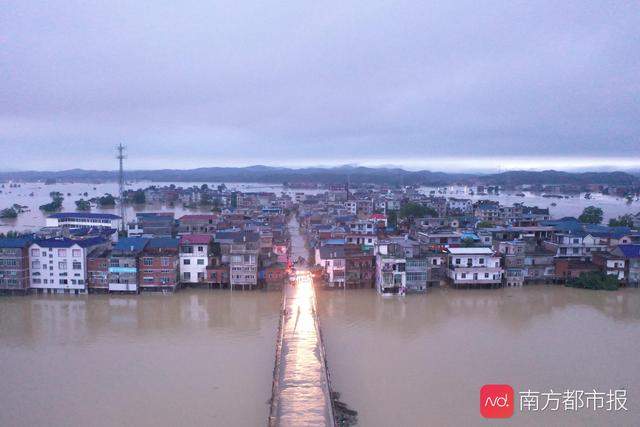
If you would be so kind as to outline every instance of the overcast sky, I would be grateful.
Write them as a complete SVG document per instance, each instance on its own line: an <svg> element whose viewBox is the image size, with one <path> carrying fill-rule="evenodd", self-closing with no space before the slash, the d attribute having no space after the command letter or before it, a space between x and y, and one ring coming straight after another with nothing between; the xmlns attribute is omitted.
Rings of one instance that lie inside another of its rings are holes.
<svg viewBox="0 0 640 427"><path fill-rule="evenodd" d="M122 140L128 147L128 168L166 168L258 164L297 166L346 164L389 165L438 170L493 168L599 167L640 168L640 1L424 1L189 1L54 1L8 0L0 5L0 169L115 168L114 146Z"/></svg>

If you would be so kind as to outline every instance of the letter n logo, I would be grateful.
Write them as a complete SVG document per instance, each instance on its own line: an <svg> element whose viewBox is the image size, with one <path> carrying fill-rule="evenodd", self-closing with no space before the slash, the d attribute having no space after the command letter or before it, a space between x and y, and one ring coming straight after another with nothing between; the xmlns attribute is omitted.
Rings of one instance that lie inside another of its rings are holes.
<svg viewBox="0 0 640 427"><path fill-rule="evenodd" d="M510 385L498 384L486 384L480 388L480 412L483 417L488 418L510 418L514 412L514 390Z"/></svg>

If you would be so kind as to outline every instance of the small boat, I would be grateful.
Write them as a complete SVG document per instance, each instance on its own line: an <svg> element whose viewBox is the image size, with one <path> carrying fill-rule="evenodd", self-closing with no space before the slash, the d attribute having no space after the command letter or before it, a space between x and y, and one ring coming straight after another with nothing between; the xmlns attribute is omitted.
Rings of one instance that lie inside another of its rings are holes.
<svg viewBox="0 0 640 427"><path fill-rule="evenodd" d="M558 205L554 202L552 203L551 204L552 207L554 207Z"/></svg>
<svg viewBox="0 0 640 427"><path fill-rule="evenodd" d="M514 194L518 197L525 197L525 194L521 192Z"/></svg>

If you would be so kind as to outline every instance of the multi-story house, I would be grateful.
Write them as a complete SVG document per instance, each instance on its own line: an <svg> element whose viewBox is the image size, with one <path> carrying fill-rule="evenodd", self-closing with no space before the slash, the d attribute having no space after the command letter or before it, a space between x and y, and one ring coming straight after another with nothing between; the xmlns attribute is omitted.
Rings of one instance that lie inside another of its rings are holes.
<svg viewBox="0 0 640 427"><path fill-rule="evenodd" d="M455 287L466 287L470 288L481 287L501 287L503 276L504 271L501 265L500 257L496 255L491 248L483 247L473 247L469 248L463 247L447 247L448 257L448 277L451 285Z"/></svg>
<svg viewBox="0 0 640 427"><path fill-rule="evenodd" d="M211 234L215 233L219 219L218 215L204 214L195 214L191 215L184 215L178 219L178 235L191 234Z"/></svg>
<svg viewBox="0 0 640 427"><path fill-rule="evenodd" d="M566 232L559 232L552 236L551 239L545 242L545 248L555 251L557 258L573 258L581 260L590 260L593 252L606 252L608 248L608 239L604 237L598 237L583 231L570 231Z"/></svg>
<svg viewBox="0 0 640 427"><path fill-rule="evenodd" d="M597 252L592 254L592 262L604 273L608 275L613 276L620 282L626 282L626 262L623 255L615 255L609 252Z"/></svg>
<svg viewBox="0 0 640 427"><path fill-rule="evenodd" d="M625 260L625 275L627 282L627 286L632 287L640 287L640 244L626 244L616 246L612 251L613 255L621 257Z"/></svg>
<svg viewBox="0 0 640 427"><path fill-rule="evenodd" d="M142 260L142 265L140 266L142 279L140 285L141 291L175 291L179 283L178 277L179 253L179 240L172 238L150 238L141 254Z"/></svg>
<svg viewBox="0 0 640 427"><path fill-rule="evenodd" d="M406 265L406 258L384 253L384 249L376 255L376 288L379 293L384 294L397 294L404 295L407 291L406 286L407 282Z"/></svg>
<svg viewBox="0 0 640 427"><path fill-rule="evenodd" d="M87 289L89 293L108 293L108 271L110 255L111 250L103 247L98 247L91 251L87 256Z"/></svg>
<svg viewBox="0 0 640 427"><path fill-rule="evenodd" d="M415 257L411 258L406 258L406 289L408 293L425 292L428 285L429 279L428 275L429 271L429 260L425 257Z"/></svg>
<svg viewBox="0 0 640 427"><path fill-rule="evenodd" d="M181 283L190 285L197 284L207 284L207 267L211 264L211 260L213 255L212 248L213 236L205 234L187 234L180 237L180 279Z"/></svg>
<svg viewBox="0 0 640 427"><path fill-rule="evenodd" d="M229 286L230 284L229 264L219 264L221 265L209 266L207 268L207 281L209 285L214 288L225 288Z"/></svg>
<svg viewBox="0 0 640 427"><path fill-rule="evenodd" d="M255 232L239 232L234 235L228 248L230 276L230 285L231 289L240 287L244 290L246 286L250 289L257 286L258 272L258 257L260 245L260 235Z"/></svg>
<svg viewBox="0 0 640 427"><path fill-rule="evenodd" d="M505 285L509 287L522 286L525 280L525 249L526 247L525 242L517 240L515 241L500 242L498 245L498 250L500 254L502 254L504 261L504 276Z"/></svg>
<svg viewBox="0 0 640 427"><path fill-rule="evenodd" d="M87 255L93 250L99 247L108 247L108 241L100 236L81 240L74 240L66 238L36 239L29 247L30 275L30 288L38 292L59 293L87 293Z"/></svg>
<svg viewBox="0 0 640 427"><path fill-rule="evenodd" d="M114 247L110 254L108 273L108 288L109 292L129 292L138 293L140 289L141 277L141 264L142 266L141 256L145 248L149 241L147 238L122 238Z"/></svg>
<svg viewBox="0 0 640 427"><path fill-rule="evenodd" d="M344 245L345 265L345 287L352 288L373 288L375 281L375 258L370 250L363 250L359 245Z"/></svg>
<svg viewBox="0 0 640 427"><path fill-rule="evenodd" d="M443 229L424 232L418 232L417 236L420 242L426 244L433 246L439 246L446 247L460 244L462 236L460 232L453 230Z"/></svg>
<svg viewBox="0 0 640 427"><path fill-rule="evenodd" d="M28 249L31 242L28 238L7 238L5 239L0 239L0 293L19 294L24 294L28 292L29 288L29 253Z"/></svg>
<svg viewBox="0 0 640 427"><path fill-rule="evenodd" d="M326 286L331 287L344 287L346 278L346 269L345 250L343 245L327 245L316 248L315 259L316 265L321 266L324 272L324 281Z"/></svg>
<svg viewBox="0 0 640 427"><path fill-rule="evenodd" d="M487 200L481 200L476 203L474 209L474 214L477 219L481 222L487 222L496 224L502 222L502 215L500 210L500 206L498 202Z"/></svg>
<svg viewBox="0 0 640 427"><path fill-rule="evenodd" d="M143 213L137 213L134 221L131 222L127 225L128 237L145 237L150 238L154 237L163 238L170 238L176 235L176 223L173 212L168 212L150 213L147 212Z"/></svg>
<svg viewBox="0 0 640 427"><path fill-rule="evenodd" d="M447 200L447 209L449 215L464 215L469 214L473 212L473 203L471 199L467 199L455 198L452 197Z"/></svg>

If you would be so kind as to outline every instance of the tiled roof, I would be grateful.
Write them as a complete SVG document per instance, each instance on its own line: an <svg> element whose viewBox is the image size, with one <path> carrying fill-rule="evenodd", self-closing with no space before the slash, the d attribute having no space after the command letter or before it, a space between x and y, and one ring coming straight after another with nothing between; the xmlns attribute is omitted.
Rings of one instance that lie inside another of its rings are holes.
<svg viewBox="0 0 640 427"><path fill-rule="evenodd" d="M67 248L72 246L77 245L84 248L97 245L106 243L108 241L101 237L92 237L92 238L73 240L75 239L63 238L59 238L37 239L33 241L33 244L36 244L41 247L54 248Z"/></svg>
<svg viewBox="0 0 640 427"><path fill-rule="evenodd" d="M123 252L131 252L135 253L140 252L145 248L148 243L150 239L146 238L138 237L133 237L129 238L122 238L118 241L114 247L114 251Z"/></svg>
<svg viewBox="0 0 640 427"><path fill-rule="evenodd" d="M211 235L205 234L189 234L181 237L180 244L209 244L213 239Z"/></svg>
<svg viewBox="0 0 640 427"><path fill-rule="evenodd" d="M190 215L185 215L181 216L178 220L182 222L187 221L200 221L217 220L218 216L217 215L201 214L188 214Z"/></svg>
<svg viewBox="0 0 640 427"><path fill-rule="evenodd" d="M179 244L179 240L174 238L150 238L146 248L151 249L159 249L164 248L173 249L177 249Z"/></svg>
<svg viewBox="0 0 640 427"><path fill-rule="evenodd" d="M323 246L319 248L320 252L320 258L324 260L325 259L337 259L345 257L344 247L335 245L326 245L328 246Z"/></svg>
<svg viewBox="0 0 640 427"><path fill-rule="evenodd" d="M2 238L4 239L0 239L0 248L22 248L26 247L31 243L31 239L27 238Z"/></svg>
<svg viewBox="0 0 640 427"><path fill-rule="evenodd" d="M640 245L636 244L635 245L631 244L627 244L625 245L618 245L617 247L625 258L640 258Z"/></svg>

